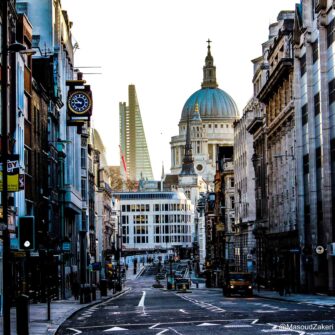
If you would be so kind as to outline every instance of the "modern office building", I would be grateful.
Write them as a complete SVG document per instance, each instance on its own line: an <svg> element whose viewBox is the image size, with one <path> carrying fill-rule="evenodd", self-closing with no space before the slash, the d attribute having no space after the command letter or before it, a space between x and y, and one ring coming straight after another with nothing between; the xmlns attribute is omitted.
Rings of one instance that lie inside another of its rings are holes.
<svg viewBox="0 0 335 335"><path fill-rule="evenodd" d="M124 102L119 103L120 140L121 153L120 162L124 176L126 176L132 180L139 180L142 178L153 180L153 176L149 152L148 149L138 101L136 92L135 85L129 85L128 90L128 105Z"/></svg>
<svg viewBox="0 0 335 335"><path fill-rule="evenodd" d="M123 253L128 254L139 252L152 251L159 250L173 252L177 255L184 256L191 251L192 245L192 234L194 233L192 225L194 213L194 207L186 197L184 193L179 191L169 192L153 191L155 192L131 192L115 193L115 197L120 200L123 246Z"/></svg>

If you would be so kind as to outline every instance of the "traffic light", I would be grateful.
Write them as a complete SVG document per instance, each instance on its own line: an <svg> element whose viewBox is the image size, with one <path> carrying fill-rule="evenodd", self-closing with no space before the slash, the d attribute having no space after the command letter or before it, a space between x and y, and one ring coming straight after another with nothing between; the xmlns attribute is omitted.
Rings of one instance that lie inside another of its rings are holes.
<svg viewBox="0 0 335 335"><path fill-rule="evenodd" d="M27 216L23 217L19 217L19 224L18 228L19 238L19 249L24 250L34 250L35 248L35 226L34 217L32 216Z"/></svg>

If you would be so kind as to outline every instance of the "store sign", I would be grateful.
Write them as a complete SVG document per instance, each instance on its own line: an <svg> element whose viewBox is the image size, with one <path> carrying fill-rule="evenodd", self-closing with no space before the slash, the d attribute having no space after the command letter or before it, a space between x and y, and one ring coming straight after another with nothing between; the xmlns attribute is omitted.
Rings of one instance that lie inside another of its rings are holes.
<svg viewBox="0 0 335 335"><path fill-rule="evenodd" d="M65 251L70 251L71 249L71 243L69 242L63 242L62 246L62 250Z"/></svg>
<svg viewBox="0 0 335 335"><path fill-rule="evenodd" d="M22 188L22 183L19 182L20 175L19 172L20 168L19 161L19 155L8 155L7 162L7 191L10 192L16 192L21 190ZM2 172L3 170L2 163L0 163L0 191L4 190L3 189L3 183Z"/></svg>

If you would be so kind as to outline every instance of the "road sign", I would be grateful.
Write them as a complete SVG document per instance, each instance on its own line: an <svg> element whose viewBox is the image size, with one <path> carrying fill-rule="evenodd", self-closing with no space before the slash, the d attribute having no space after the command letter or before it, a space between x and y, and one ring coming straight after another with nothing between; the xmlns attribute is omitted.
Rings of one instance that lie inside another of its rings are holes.
<svg viewBox="0 0 335 335"><path fill-rule="evenodd" d="M71 249L71 243L69 242L63 242L62 246L62 250L65 251L70 251Z"/></svg>

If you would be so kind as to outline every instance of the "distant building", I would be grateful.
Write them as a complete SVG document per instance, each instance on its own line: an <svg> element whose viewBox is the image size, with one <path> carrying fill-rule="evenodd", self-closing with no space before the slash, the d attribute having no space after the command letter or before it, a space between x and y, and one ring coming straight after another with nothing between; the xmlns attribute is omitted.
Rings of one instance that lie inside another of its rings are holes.
<svg viewBox="0 0 335 335"><path fill-rule="evenodd" d="M187 124L188 118L190 125L190 138L193 152L194 164L196 174L202 177L206 182L213 183L217 158L222 150L230 150L229 156L232 155L233 142L234 138L233 129L233 122L239 118L238 110L234 101L227 93L219 88L216 79L216 69L213 58L211 54L210 41L208 41L208 50L203 69L203 81L200 89L192 94L187 100L183 108L179 124L179 135L172 137L170 142L171 148L171 174L179 174L182 169L184 153L184 149L186 142Z"/></svg>
<svg viewBox="0 0 335 335"><path fill-rule="evenodd" d="M126 164L126 171L120 170L132 180L139 180L142 178L153 180L153 176L150 158L148 149L143 125L138 101L136 92L135 85L129 85L128 90L128 105L124 102L119 103L120 134L120 141L121 153L124 157L124 161L122 156L120 164L123 168Z"/></svg>
<svg viewBox="0 0 335 335"><path fill-rule="evenodd" d="M123 244L123 251L125 255L140 252L159 250L172 251L181 256L185 256L190 250L192 246L192 223L194 212L194 207L183 192L168 192L154 191L152 192L129 192L115 193L115 195L120 201L122 230Z"/></svg>
<svg viewBox="0 0 335 335"><path fill-rule="evenodd" d="M256 260L255 245L255 239L253 233L255 218L255 174L252 159L254 153L253 144L253 137L246 129L253 119L254 115L254 111L258 105L257 99L252 98L244 109L241 119L235 123L234 134L234 180L230 180L230 187L235 187L235 224L231 226L235 234L235 259L236 267L244 271L254 271L254 264Z"/></svg>

